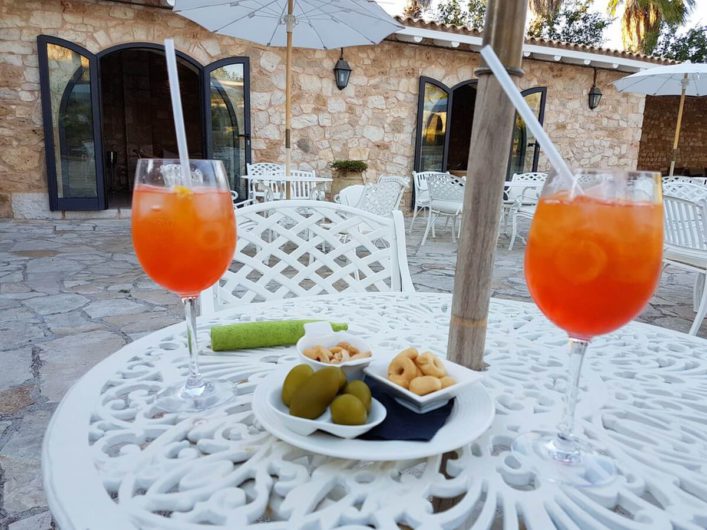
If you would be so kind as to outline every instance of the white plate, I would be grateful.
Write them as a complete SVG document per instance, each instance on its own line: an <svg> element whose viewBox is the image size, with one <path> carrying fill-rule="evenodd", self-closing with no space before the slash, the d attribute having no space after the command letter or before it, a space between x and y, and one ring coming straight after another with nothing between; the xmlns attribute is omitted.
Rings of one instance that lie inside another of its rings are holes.
<svg viewBox="0 0 707 530"><path fill-rule="evenodd" d="M484 377L483 373L471 370L463 366L446 359L440 355L436 355L444 364L448 375L456 380L455 384L423 396L418 395L394 383L387 378L388 366L396 354L377 356L371 364L363 370L366 374L384 386L397 402L414 412L425 413L444 406L451 398L464 391L467 386L477 383Z"/></svg>
<svg viewBox="0 0 707 530"><path fill-rule="evenodd" d="M342 438L353 438L370 430L384 420L387 412L384 406L377 399L372 399L371 408L366 424L360 425L341 425L333 423L331 419L331 412L329 408L317 419L311 420L290 415L288 408L281 400L282 384L289 370L282 371L278 370L275 375L271 375L259 384L268 386L268 406L276 413L280 420L288 429L297 434L307 436L319 430L329 433Z"/></svg>
<svg viewBox="0 0 707 530"><path fill-rule="evenodd" d="M282 421L272 409L268 402L272 378L281 382L284 375L278 370L261 381L256 388L253 396L252 409L256 418L264 428L274 436L294 446L315 453L340 458L370 461L400 460L422 458L454 450L473 441L485 432L491 424L496 413L493 400L481 383L470 385L457 396L454 406L446 423L430 441L385 441L338 438L322 432L316 432L307 436L297 434L288 429Z"/></svg>

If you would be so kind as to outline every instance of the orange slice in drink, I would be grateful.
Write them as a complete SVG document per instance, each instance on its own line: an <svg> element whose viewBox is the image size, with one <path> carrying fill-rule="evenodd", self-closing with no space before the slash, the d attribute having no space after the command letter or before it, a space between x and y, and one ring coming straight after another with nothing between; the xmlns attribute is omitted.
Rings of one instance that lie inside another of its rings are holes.
<svg viewBox="0 0 707 530"><path fill-rule="evenodd" d="M555 256L555 265L557 272L570 282L576 284L582 284L590 282L597 278L603 272L607 265L608 261L608 256L604 249L594 241L571 238L559 247Z"/></svg>

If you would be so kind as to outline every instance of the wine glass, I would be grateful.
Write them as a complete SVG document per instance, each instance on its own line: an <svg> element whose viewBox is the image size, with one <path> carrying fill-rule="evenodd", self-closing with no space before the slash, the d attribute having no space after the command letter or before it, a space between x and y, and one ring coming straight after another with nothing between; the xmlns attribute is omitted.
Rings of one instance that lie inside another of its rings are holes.
<svg viewBox="0 0 707 530"><path fill-rule="evenodd" d="M189 160L189 172L183 172L179 160L159 159L140 159L137 164L132 206L132 238L137 257L146 274L158 284L180 296L185 310L189 356L189 376L184 383L169 388L157 395L156 406L167 411L198 411L216 406L234 397L232 385L218 381L205 381L199 372L198 359L199 349L196 330L197 299L200 292L215 284L227 269L233 258L236 240L236 227L233 205L224 167L220 160Z"/></svg>
<svg viewBox="0 0 707 530"><path fill-rule="evenodd" d="M570 177L551 173L545 184L531 225L525 257L525 276L531 296L548 319L568 333L570 346L569 375L564 415L556 432L539 432L524 434L514 441L512 448L515 457L534 466L540 477L575 486L596 486L610 482L617 475L613 459L597 452L574 434L575 410L581 366L588 345L593 337L612 332L630 321L644 308L656 287L660 276L663 242L663 211L660 173L638 171L578 169Z"/></svg>

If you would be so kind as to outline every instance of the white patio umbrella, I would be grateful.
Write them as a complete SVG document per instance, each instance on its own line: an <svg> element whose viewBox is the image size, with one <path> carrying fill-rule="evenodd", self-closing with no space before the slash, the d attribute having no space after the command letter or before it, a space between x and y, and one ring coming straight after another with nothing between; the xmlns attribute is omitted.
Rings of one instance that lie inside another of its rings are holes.
<svg viewBox="0 0 707 530"><path fill-rule="evenodd" d="M671 161L669 175L673 175L676 161L685 96L707 96L707 63L692 63L688 61L680 64L647 69L615 81L614 83L618 91L658 96L667 95L681 95L680 100Z"/></svg>
<svg viewBox="0 0 707 530"><path fill-rule="evenodd" d="M291 56L293 47L317 49L329 49L353 46L377 44L390 34L402 27L373 0L175 0L174 11L213 32L269 46L286 47L286 112L285 116L286 174L290 172L291 100Z"/></svg>

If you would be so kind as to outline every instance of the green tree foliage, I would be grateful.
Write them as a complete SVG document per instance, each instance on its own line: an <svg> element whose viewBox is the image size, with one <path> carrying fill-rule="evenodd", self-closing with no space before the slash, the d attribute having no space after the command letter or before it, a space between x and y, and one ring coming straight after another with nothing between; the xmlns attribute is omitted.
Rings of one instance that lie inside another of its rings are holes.
<svg viewBox="0 0 707 530"><path fill-rule="evenodd" d="M533 21L528 31L529 36L578 44L599 45L604 41L603 35L605 28L611 23L611 19L599 13L593 13L589 11L591 0L568 0L561 3L556 1L547 3L547 9L541 10L541 2L536 2ZM439 22L460 26L464 26L479 30L483 28L487 0L467 0L465 4L462 0L443 0L438 3L435 18Z"/></svg>
<svg viewBox="0 0 707 530"><path fill-rule="evenodd" d="M661 28L663 24L675 27L683 25L695 4L695 0L609 0L608 5L609 13L613 16L621 9L622 39L624 46L632 51L650 54L657 44Z"/></svg>
<svg viewBox="0 0 707 530"><path fill-rule="evenodd" d="M479 31L483 29L487 2L486 0L468 0L464 3L459 0L442 0L437 4L437 8L435 12L435 19L439 22L452 25L471 28Z"/></svg>
<svg viewBox="0 0 707 530"><path fill-rule="evenodd" d="M572 0L564 3L558 12L550 15L540 24L531 24L527 34L531 36L551 40L594 46L600 46L604 41L604 31L611 23L611 19L599 13L589 11L591 0Z"/></svg>
<svg viewBox="0 0 707 530"><path fill-rule="evenodd" d="M679 33L676 27L665 24L662 30L653 54L683 62L688 60L694 63L707 62L707 26L697 27L692 28L683 33Z"/></svg>

